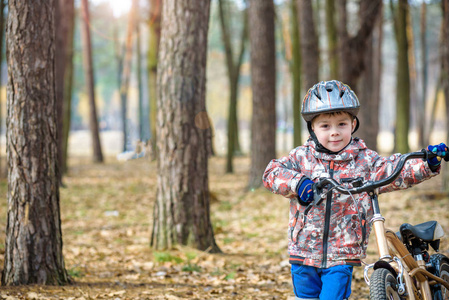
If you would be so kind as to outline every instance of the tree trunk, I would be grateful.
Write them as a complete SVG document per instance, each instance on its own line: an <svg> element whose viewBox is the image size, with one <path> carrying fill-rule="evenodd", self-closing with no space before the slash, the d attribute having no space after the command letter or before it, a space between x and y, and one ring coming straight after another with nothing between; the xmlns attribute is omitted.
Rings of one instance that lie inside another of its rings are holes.
<svg viewBox="0 0 449 300"><path fill-rule="evenodd" d="M449 0L442 0L442 11L443 15L441 44L440 46L441 56L442 74L444 79L442 80L445 99L446 113L446 144L449 140L449 77ZM449 194L449 167L446 163L443 167L443 183L442 190Z"/></svg>
<svg viewBox="0 0 449 300"><path fill-rule="evenodd" d="M73 45L74 27L75 29L74 20L75 16L74 1L72 0L65 7L65 14L67 25L67 39L65 48L66 50L66 59L64 76L63 113L63 118L62 147L62 159L61 172L66 173L68 169L68 144L71 121L71 104L72 96L73 74Z"/></svg>
<svg viewBox="0 0 449 300"><path fill-rule="evenodd" d="M229 98L228 131L228 143L227 152L226 173L233 173L233 159L236 148L239 144L237 102L239 86L240 70L243 59L243 56L247 39L247 26L248 22L247 18L247 10L245 9L242 14L243 24L242 31L240 35L240 43L239 45L237 61L234 61L234 52L232 48L232 44L231 37L229 33L229 11L224 8L223 0L218 0L219 7L220 25L221 26L222 38L226 56L226 62L230 92Z"/></svg>
<svg viewBox="0 0 449 300"><path fill-rule="evenodd" d="M130 143L128 132L128 124L127 115L128 107L127 103L129 84L131 74L131 70L132 46L133 34L135 31L135 24L134 26L137 0L132 0L132 4L128 20L128 28L127 32L125 50L125 54L123 64L123 69L121 81L120 91L121 107L121 111L123 138L123 150L124 152L128 150L128 143Z"/></svg>
<svg viewBox="0 0 449 300"><path fill-rule="evenodd" d="M3 41L4 25L5 19L4 15L5 1L7 0L0 0L0 70L1 70L3 60L1 58L3 55ZM3 174L2 165L1 160L2 162L1 155L2 151L1 150L1 144L0 147L0 178L3 178ZM2 105L0 105L0 133L2 132L2 114L3 116L2 109ZM2 76L0 71L0 84L1 86L1 80ZM2 98L0 94L0 104L2 103Z"/></svg>
<svg viewBox="0 0 449 300"><path fill-rule="evenodd" d="M251 130L251 162L249 178L249 189L259 188L262 184L262 175L268 163L276 157L276 72L275 49L275 27L274 22L275 14L273 0L267 1L249 0L249 25L251 68L251 79L253 108Z"/></svg>
<svg viewBox="0 0 449 300"><path fill-rule="evenodd" d="M302 132L301 134L302 126L302 119L300 114L301 106L302 95L301 90L302 83L301 72L301 66L302 62L301 53L300 32L297 0L291 0L290 6L291 18L291 25L292 47L292 60L290 64L290 70L292 77L292 83L293 119L293 143L294 147L302 145Z"/></svg>
<svg viewBox="0 0 449 300"><path fill-rule="evenodd" d="M428 79L428 69L427 60L428 56L427 47L427 5L424 0L421 5L420 31L421 65L421 87L422 85L421 93L422 93L420 98L419 96L418 111L421 112L417 114L417 121L418 143L421 147L425 147L425 140L424 136L425 132L425 124L427 91Z"/></svg>
<svg viewBox="0 0 449 300"><path fill-rule="evenodd" d="M347 29L346 0L339 0L338 4L339 26L339 37L340 61L343 62L351 62L340 65L341 81L349 85L356 93L358 92L357 85L359 79L365 69L364 63L367 40L371 35L377 19L380 14L382 4L382 0L361 0L360 3L359 17L360 23L357 33L353 36L349 36Z"/></svg>
<svg viewBox="0 0 449 300"><path fill-rule="evenodd" d="M396 31L397 55L397 64L396 113L395 140L395 151L397 152L404 153L409 152L409 145L408 138L410 119L410 81L408 55L408 44L406 31L407 24L406 19L408 7L408 0L399 0L398 5L397 12L395 19L397 31Z"/></svg>
<svg viewBox="0 0 449 300"><path fill-rule="evenodd" d="M205 106L207 42L210 2L201 0L172 0L164 3L158 69L158 100L157 139L158 183L156 201L154 209L153 230L150 244L156 249L166 249L178 244L187 244L192 241L197 249L213 252L221 251L215 242L210 216L210 196L208 184L208 160L211 137L211 129Z"/></svg>
<svg viewBox="0 0 449 300"><path fill-rule="evenodd" d="M90 23L88 0L81 0L81 13L82 17L81 26L81 32L83 48L83 64L84 70L90 109L89 121L93 150L93 158L94 162L103 162L103 157L100 140L95 98L95 87L93 71L92 54L90 31L89 27Z"/></svg>
<svg viewBox="0 0 449 300"><path fill-rule="evenodd" d="M149 104L149 113L151 137L151 144L154 151L152 152L156 155L157 148L156 145L157 135L156 137L157 119L157 74L158 56L160 39L161 29L161 22L162 0L149 0L150 8L150 17L148 22L149 30L148 48L147 57L148 78Z"/></svg>
<svg viewBox="0 0 449 300"><path fill-rule="evenodd" d="M410 11L411 10L407 9L406 14L406 34L408 49L409 76L410 96L409 104L410 110L410 118L409 123L410 127L416 130L418 115L423 114L423 111L418 108L420 99L419 100L418 93L419 93L417 85L417 70L415 54L415 48L413 24L411 18Z"/></svg>
<svg viewBox="0 0 449 300"><path fill-rule="evenodd" d="M138 109L139 109L138 113L139 121L138 119L139 125L139 140L145 142L146 142L144 127L144 118L143 101L143 97L142 90L143 92L142 83L141 52L140 23L139 6L138 2L137 5L136 16L139 15L135 24L136 42L136 68L138 87Z"/></svg>
<svg viewBox="0 0 449 300"><path fill-rule="evenodd" d="M62 247L62 236L60 214L59 181L56 108L55 89L55 81L54 0L48 0L37 6L34 0L20 1L10 0L7 36L7 60L8 64L7 109L8 206L4 265L2 277L2 285L40 284L59 285L68 283L69 279L65 270Z"/></svg>
<svg viewBox="0 0 449 300"><path fill-rule="evenodd" d="M360 127L356 135L362 138L370 149L377 150L377 138L379 130L379 114L380 92L381 71L382 59L381 51L382 45L382 18L382 14L380 14L372 34L368 39L366 49L364 54L365 60L364 62L365 70L361 76L361 79L359 84L361 88L358 94L359 99L363 105L359 115L360 123ZM363 19L363 14L359 16Z"/></svg>
<svg viewBox="0 0 449 300"><path fill-rule="evenodd" d="M300 25L301 47L301 56L308 59L302 59L303 88L306 91L319 81L319 53L318 38L316 33L313 9L311 0L298 0L298 4Z"/></svg>
<svg viewBox="0 0 449 300"><path fill-rule="evenodd" d="M326 26L328 46L328 50L330 73L331 79L338 79L339 70L338 55L338 42L336 24L335 15L336 17L335 11L336 13L335 6L335 0L326 0L325 10L326 18Z"/></svg>
<svg viewBox="0 0 449 300"><path fill-rule="evenodd" d="M74 0L55 0L56 7L55 12L55 19L56 29L55 34L56 38L55 59L55 88L57 108L58 140L58 159L61 172L60 173L60 180L62 183L62 176L65 172L66 162L65 164L66 154L65 150L66 146L66 142L64 132L64 123L67 123L64 112L67 105L64 101L67 99L66 94L66 80L65 74L66 74L67 65L71 63L72 58L71 53L72 49L68 49L69 47L73 47L73 34Z"/></svg>

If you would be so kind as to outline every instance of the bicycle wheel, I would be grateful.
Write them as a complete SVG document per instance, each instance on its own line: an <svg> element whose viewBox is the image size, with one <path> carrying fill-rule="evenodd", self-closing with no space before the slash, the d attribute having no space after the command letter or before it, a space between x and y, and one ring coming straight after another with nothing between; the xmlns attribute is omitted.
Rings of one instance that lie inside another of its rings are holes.
<svg viewBox="0 0 449 300"><path fill-rule="evenodd" d="M383 268L379 268L374 271L371 277L370 282L370 300L400 300L401 298L397 290L398 285L396 279L392 273L388 270Z"/></svg>
<svg viewBox="0 0 449 300"><path fill-rule="evenodd" d="M433 267L433 271L434 275L438 276L444 280L449 283L449 259L444 255L439 253L431 255L430 261ZM432 291L433 293L433 300L449 300L449 291L445 286L439 285L434 287Z"/></svg>
<svg viewBox="0 0 449 300"><path fill-rule="evenodd" d="M441 262L440 267L440 278L442 278L445 282L449 283L449 264L448 260L444 260L446 261ZM449 291L446 287L442 286L441 289L442 300L449 300Z"/></svg>

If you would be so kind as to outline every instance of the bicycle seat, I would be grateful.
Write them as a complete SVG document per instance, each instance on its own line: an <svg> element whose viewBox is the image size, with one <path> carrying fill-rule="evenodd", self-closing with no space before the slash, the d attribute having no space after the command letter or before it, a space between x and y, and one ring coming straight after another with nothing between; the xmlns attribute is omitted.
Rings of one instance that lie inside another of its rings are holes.
<svg viewBox="0 0 449 300"><path fill-rule="evenodd" d="M436 221L428 221L417 225L412 225L408 223L405 223L400 226L400 232L397 233L397 235L402 241L404 237L408 240L411 240L414 236L426 242L430 242L435 241L441 239L444 235L443 229L440 224Z"/></svg>

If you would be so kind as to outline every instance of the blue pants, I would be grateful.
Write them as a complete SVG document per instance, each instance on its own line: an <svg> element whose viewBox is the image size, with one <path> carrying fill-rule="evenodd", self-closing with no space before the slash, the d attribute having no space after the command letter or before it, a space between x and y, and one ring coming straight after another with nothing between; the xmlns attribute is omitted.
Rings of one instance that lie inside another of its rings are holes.
<svg viewBox="0 0 449 300"><path fill-rule="evenodd" d="M322 269L309 266L292 264L291 269L294 291L297 300L309 299L324 300L339 300L348 299L351 293L351 284L353 267L348 265L335 266L330 268Z"/></svg>

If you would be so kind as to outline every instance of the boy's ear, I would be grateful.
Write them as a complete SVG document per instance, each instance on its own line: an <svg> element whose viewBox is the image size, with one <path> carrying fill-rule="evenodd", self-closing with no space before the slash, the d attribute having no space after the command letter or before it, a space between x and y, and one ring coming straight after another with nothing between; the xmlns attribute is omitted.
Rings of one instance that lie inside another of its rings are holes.
<svg viewBox="0 0 449 300"><path fill-rule="evenodd" d="M354 132L355 128L356 128L357 122L356 118L353 118L352 124L352 128L351 132Z"/></svg>

